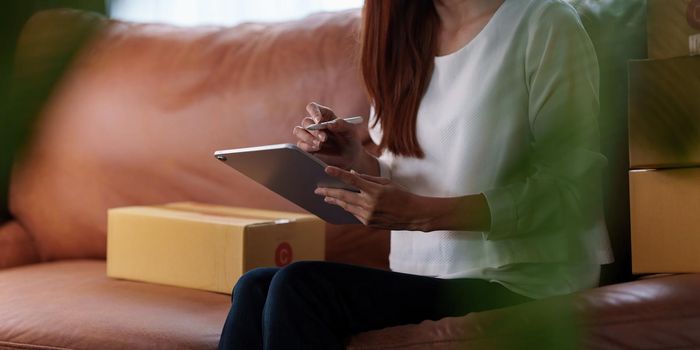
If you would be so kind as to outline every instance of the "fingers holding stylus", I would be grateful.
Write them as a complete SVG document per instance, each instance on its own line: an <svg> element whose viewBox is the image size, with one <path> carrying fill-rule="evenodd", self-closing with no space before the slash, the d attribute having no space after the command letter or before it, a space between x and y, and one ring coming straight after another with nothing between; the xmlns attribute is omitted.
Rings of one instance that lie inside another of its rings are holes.
<svg viewBox="0 0 700 350"><path fill-rule="evenodd" d="M301 127L306 131L322 142L326 142L327 136L326 132L319 130L308 130L309 126L317 124L314 119L310 117L307 117L302 120Z"/></svg>
<svg viewBox="0 0 700 350"><path fill-rule="evenodd" d="M367 155L362 142L359 125L364 121L362 116L349 117L344 119L339 119L332 110L316 103L310 103L306 108L308 116L302 119L300 125L291 130L296 138L296 144L301 150L311 153L327 164L337 166L344 169L351 168Z"/></svg>
<svg viewBox="0 0 700 350"><path fill-rule="evenodd" d="M297 138L297 146L301 149L307 152L314 152L319 150L320 148L321 141L301 126L297 126L293 129L293 133Z"/></svg>
<svg viewBox="0 0 700 350"><path fill-rule="evenodd" d="M334 112L330 108L326 107L314 102L312 102L307 105L306 109L309 115L314 121L314 123L319 123L328 121L333 120L337 118Z"/></svg>
<svg viewBox="0 0 700 350"><path fill-rule="evenodd" d="M313 102L307 105L306 110L309 116L303 119L300 126L298 126L293 129L293 133L297 138L297 146L301 149L307 152L317 152L321 149L322 143L328 139L327 133L319 130L315 131L307 130L308 126L335 119L335 114L328 108Z"/></svg>
<svg viewBox="0 0 700 350"><path fill-rule="evenodd" d="M310 120L305 121L309 124L302 124L306 129L309 125L321 123L337 119L337 117L333 111L329 108L325 106L319 104L315 102L312 102L307 105L306 109ZM312 131L312 134L319 138L323 143L325 140L325 132L321 131ZM321 135L324 135L323 139L321 139Z"/></svg>

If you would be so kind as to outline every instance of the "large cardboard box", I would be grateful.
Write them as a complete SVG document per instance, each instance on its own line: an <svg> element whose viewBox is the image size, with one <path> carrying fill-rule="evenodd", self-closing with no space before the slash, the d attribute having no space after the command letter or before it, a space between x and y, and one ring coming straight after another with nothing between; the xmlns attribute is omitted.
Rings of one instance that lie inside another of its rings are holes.
<svg viewBox="0 0 700 350"><path fill-rule="evenodd" d="M630 191L632 259L632 268L634 273L667 273L700 272L700 168L685 168L684 169L638 170L629 172Z"/></svg>
<svg viewBox="0 0 700 350"><path fill-rule="evenodd" d="M700 165L700 56L661 60L648 60L630 61L629 66L629 115L630 167L634 169L667 168Z"/></svg>
<svg viewBox="0 0 700 350"><path fill-rule="evenodd" d="M650 59L659 59L695 55L700 55L700 0L648 0L648 19L647 23L648 41L648 55Z"/></svg>
<svg viewBox="0 0 700 350"><path fill-rule="evenodd" d="M189 203L175 203L170 205L129 207L112 209L108 211L107 275L110 277L199 289L229 294L237 279L245 272L257 267L280 267L299 260L323 260L325 252L325 225L323 221L311 215Z"/></svg>

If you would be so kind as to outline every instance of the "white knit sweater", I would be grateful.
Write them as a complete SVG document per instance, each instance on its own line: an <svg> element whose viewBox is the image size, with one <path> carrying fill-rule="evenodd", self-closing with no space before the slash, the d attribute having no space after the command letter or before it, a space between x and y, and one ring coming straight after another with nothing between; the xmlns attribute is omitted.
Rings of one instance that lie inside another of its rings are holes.
<svg viewBox="0 0 700 350"><path fill-rule="evenodd" d="M599 153L598 108L598 67L594 49L575 11L570 5L558 0L506 0L483 30L468 44L453 54L436 57L433 75L417 115L417 138L425 154L423 159L399 157L386 151L380 158L381 172L420 196L449 197L485 193L492 219L490 232L440 231L427 233L406 231L392 231L390 265L393 271L445 278L469 277L485 279L500 283L516 292L535 298L567 293L597 285L600 264L612 261L602 210L600 170L607 160ZM380 124L370 130L373 141L379 142L382 132Z"/></svg>

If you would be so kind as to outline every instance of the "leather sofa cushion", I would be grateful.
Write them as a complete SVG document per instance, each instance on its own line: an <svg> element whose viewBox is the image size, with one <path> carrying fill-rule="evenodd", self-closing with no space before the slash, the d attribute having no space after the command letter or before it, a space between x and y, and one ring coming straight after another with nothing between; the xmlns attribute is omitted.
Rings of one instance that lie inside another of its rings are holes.
<svg viewBox="0 0 700 350"><path fill-rule="evenodd" d="M105 275L105 261L80 260L33 265L0 271L0 348L21 349L120 349L215 349L230 305L230 296L188 289L109 279Z"/></svg>
<svg viewBox="0 0 700 350"><path fill-rule="evenodd" d="M108 279L105 275L105 262L84 260L40 264L0 271L0 349L56 349L215 349L230 303L228 295L134 282ZM696 294L700 287L700 273L648 279L599 288L574 295L533 302L513 307L471 314L465 316L377 330L356 335L350 340L349 349L362 350L377 349L434 349L555 348L628 349L651 348L696 348L700 346L700 308Z"/></svg>
<svg viewBox="0 0 700 350"><path fill-rule="evenodd" d="M417 325L408 325L367 332L354 337L347 348L352 350L409 349L438 349L447 350L470 349L689 349L700 348L700 302L696 296L700 286L700 273L652 278L598 288L568 296L557 297L528 303L512 307L470 314L463 317L447 318L437 321L425 321Z"/></svg>
<svg viewBox="0 0 700 350"><path fill-rule="evenodd" d="M44 108L29 147L17 165L10 188L10 207L17 220L35 237L42 260L105 257L106 211L112 207L182 201L196 201L216 204L299 211L298 207L216 161L212 155L215 150L296 141L291 132L305 114L305 106L310 100L333 106L340 116L367 115L369 108L355 63L357 10L315 15L299 21L273 24L244 24L231 28L209 27L181 28L162 25L146 25L109 21L90 46L86 47ZM47 36L47 31L70 31L82 17L71 11L51 11L35 16L26 27L18 51L21 58L44 44L41 38L56 38L58 34ZM373 265L386 265L388 235L333 226L329 232L329 242L346 234L353 236ZM40 70L19 64L21 72ZM40 65L41 57L32 57L32 65ZM343 249L330 247L328 251L343 254ZM330 260L343 261L343 257L329 256Z"/></svg>
<svg viewBox="0 0 700 350"><path fill-rule="evenodd" d="M0 269L35 263L39 261L33 238L15 221L11 221L0 224Z"/></svg>
<svg viewBox="0 0 700 350"><path fill-rule="evenodd" d="M438 321L425 321L417 325L407 325L363 333L354 337L347 348L352 350L409 349L441 349L445 350L472 349L694 349L700 347L700 304L696 296L700 286L700 274L686 274L648 279L598 288L573 295L547 299L507 308L470 314L463 317L446 318Z"/></svg>

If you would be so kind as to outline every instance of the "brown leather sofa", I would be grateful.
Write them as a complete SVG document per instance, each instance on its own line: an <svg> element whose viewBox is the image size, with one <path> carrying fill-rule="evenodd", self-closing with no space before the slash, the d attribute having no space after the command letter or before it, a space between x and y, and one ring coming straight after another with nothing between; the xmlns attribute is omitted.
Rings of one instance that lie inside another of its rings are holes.
<svg viewBox="0 0 700 350"><path fill-rule="evenodd" d="M27 25L20 40L15 81L19 87L18 103L35 103L38 86L52 91L39 113L26 147L17 157L8 198L13 219L0 224L0 349L215 349L230 302L227 295L180 288L108 279L105 274L106 209L117 206L162 203L182 200L286 210L300 210L270 192L219 164L212 156L213 150L293 141L291 130L299 121L309 100L333 106L340 115L366 115L369 107L356 70L358 11L314 15L299 21L276 24L245 24L230 28L181 28L108 21L83 12L53 11L36 15ZM443 349L584 348L655 349L700 347L700 304L695 296L700 287L700 275L688 274L643 279L513 307L363 333L348 340L350 349ZM643 1L573 1L596 43L602 68L601 125L610 165L606 183L608 221L618 263L606 269L606 282L629 280L629 234L626 197L625 59L643 54ZM388 233L356 227L328 226L327 260L387 268ZM63 68L62 62L70 62L70 69L54 84L45 75Z"/></svg>

